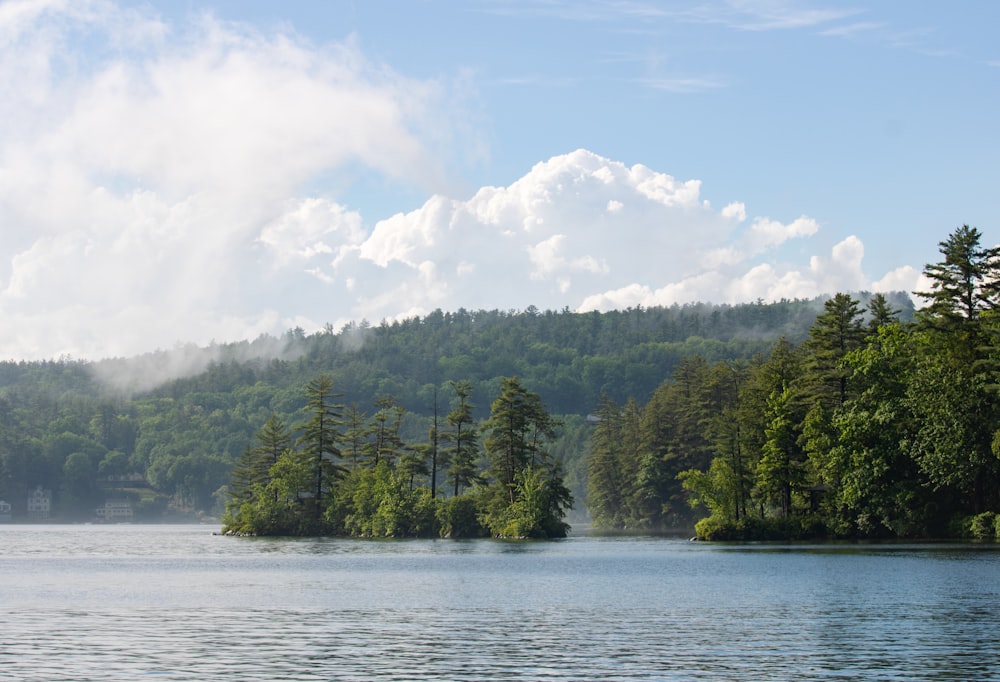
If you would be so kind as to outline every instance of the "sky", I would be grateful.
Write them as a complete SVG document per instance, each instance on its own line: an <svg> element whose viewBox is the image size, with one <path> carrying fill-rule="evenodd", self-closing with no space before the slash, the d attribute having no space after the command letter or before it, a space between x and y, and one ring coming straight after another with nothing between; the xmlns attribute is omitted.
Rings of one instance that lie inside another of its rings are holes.
<svg viewBox="0 0 1000 682"><path fill-rule="evenodd" d="M986 245L995 245L1000 216L1000 44L995 39L1000 3L861 0L604 0L322 1L204 0L0 0L0 360L121 358L187 344L209 345L364 321L374 324L445 310L604 310L694 302L735 303L861 291L921 291L921 269L940 258L938 244L963 223L980 228Z"/></svg>

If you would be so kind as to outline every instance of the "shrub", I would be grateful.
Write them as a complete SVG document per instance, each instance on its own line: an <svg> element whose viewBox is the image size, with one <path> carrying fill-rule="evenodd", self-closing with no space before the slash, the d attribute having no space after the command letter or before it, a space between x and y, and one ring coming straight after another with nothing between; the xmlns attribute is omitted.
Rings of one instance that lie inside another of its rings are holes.
<svg viewBox="0 0 1000 682"><path fill-rule="evenodd" d="M968 516L963 525L966 535L978 540L985 540L997 537L997 524L1000 520L1000 516L993 512L983 512L983 513L969 517Z"/></svg>
<svg viewBox="0 0 1000 682"><path fill-rule="evenodd" d="M471 492L445 499L438 507L437 518L440 525L440 533L442 537L453 538L469 538L482 537L486 535L486 531L480 523L478 517L477 499Z"/></svg>

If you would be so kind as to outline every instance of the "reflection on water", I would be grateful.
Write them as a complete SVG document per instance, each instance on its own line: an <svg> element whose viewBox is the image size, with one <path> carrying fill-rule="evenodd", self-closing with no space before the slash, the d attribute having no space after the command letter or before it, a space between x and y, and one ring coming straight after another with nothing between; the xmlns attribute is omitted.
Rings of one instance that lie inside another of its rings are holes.
<svg viewBox="0 0 1000 682"><path fill-rule="evenodd" d="M1 527L0 532L0 600L5 612L0 637L0 678L22 680L162 679L167 680L273 680L388 679L411 680L548 679L668 680L715 679L1000 679L994 669L1000 657L1000 552L996 546L914 545L722 546L660 539L577 537L553 543L240 539L217 536L208 527Z"/></svg>

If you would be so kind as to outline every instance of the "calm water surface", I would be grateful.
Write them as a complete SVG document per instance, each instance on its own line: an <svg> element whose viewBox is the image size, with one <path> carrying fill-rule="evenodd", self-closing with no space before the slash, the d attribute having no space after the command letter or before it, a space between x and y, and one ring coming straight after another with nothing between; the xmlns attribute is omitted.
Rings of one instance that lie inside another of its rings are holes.
<svg viewBox="0 0 1000 682"><path fill-rule="evenodd" d="M1000 680L1000 547L993 545L819 545L815 546L713 545L654 538L572 537L560 542L287 540L228 538L204 526L6 526L0 527L0 679L21 680L542 680L691 680L914 679Z"/></svg>

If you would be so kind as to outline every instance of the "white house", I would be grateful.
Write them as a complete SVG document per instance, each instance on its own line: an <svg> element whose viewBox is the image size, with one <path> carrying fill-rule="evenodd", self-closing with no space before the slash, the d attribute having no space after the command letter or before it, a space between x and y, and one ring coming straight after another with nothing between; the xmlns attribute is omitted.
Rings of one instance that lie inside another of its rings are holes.
<svg viewBox="0 0 1000 682"><path fill-rule="evenodd" d="M110 499L105 502L104 506L96 509L96 514L99 519L109 522L127 522L133 519L134 513L130 501L119 499Z"/></svg>
<svg viewBox="0 0 1000 682"><path fill-rule="evenodd" d="M35 490L30 493L27 499L27 512L30 517L39 518L48 518L51 511L51 490L43 489L40 484Z"/></svg>

